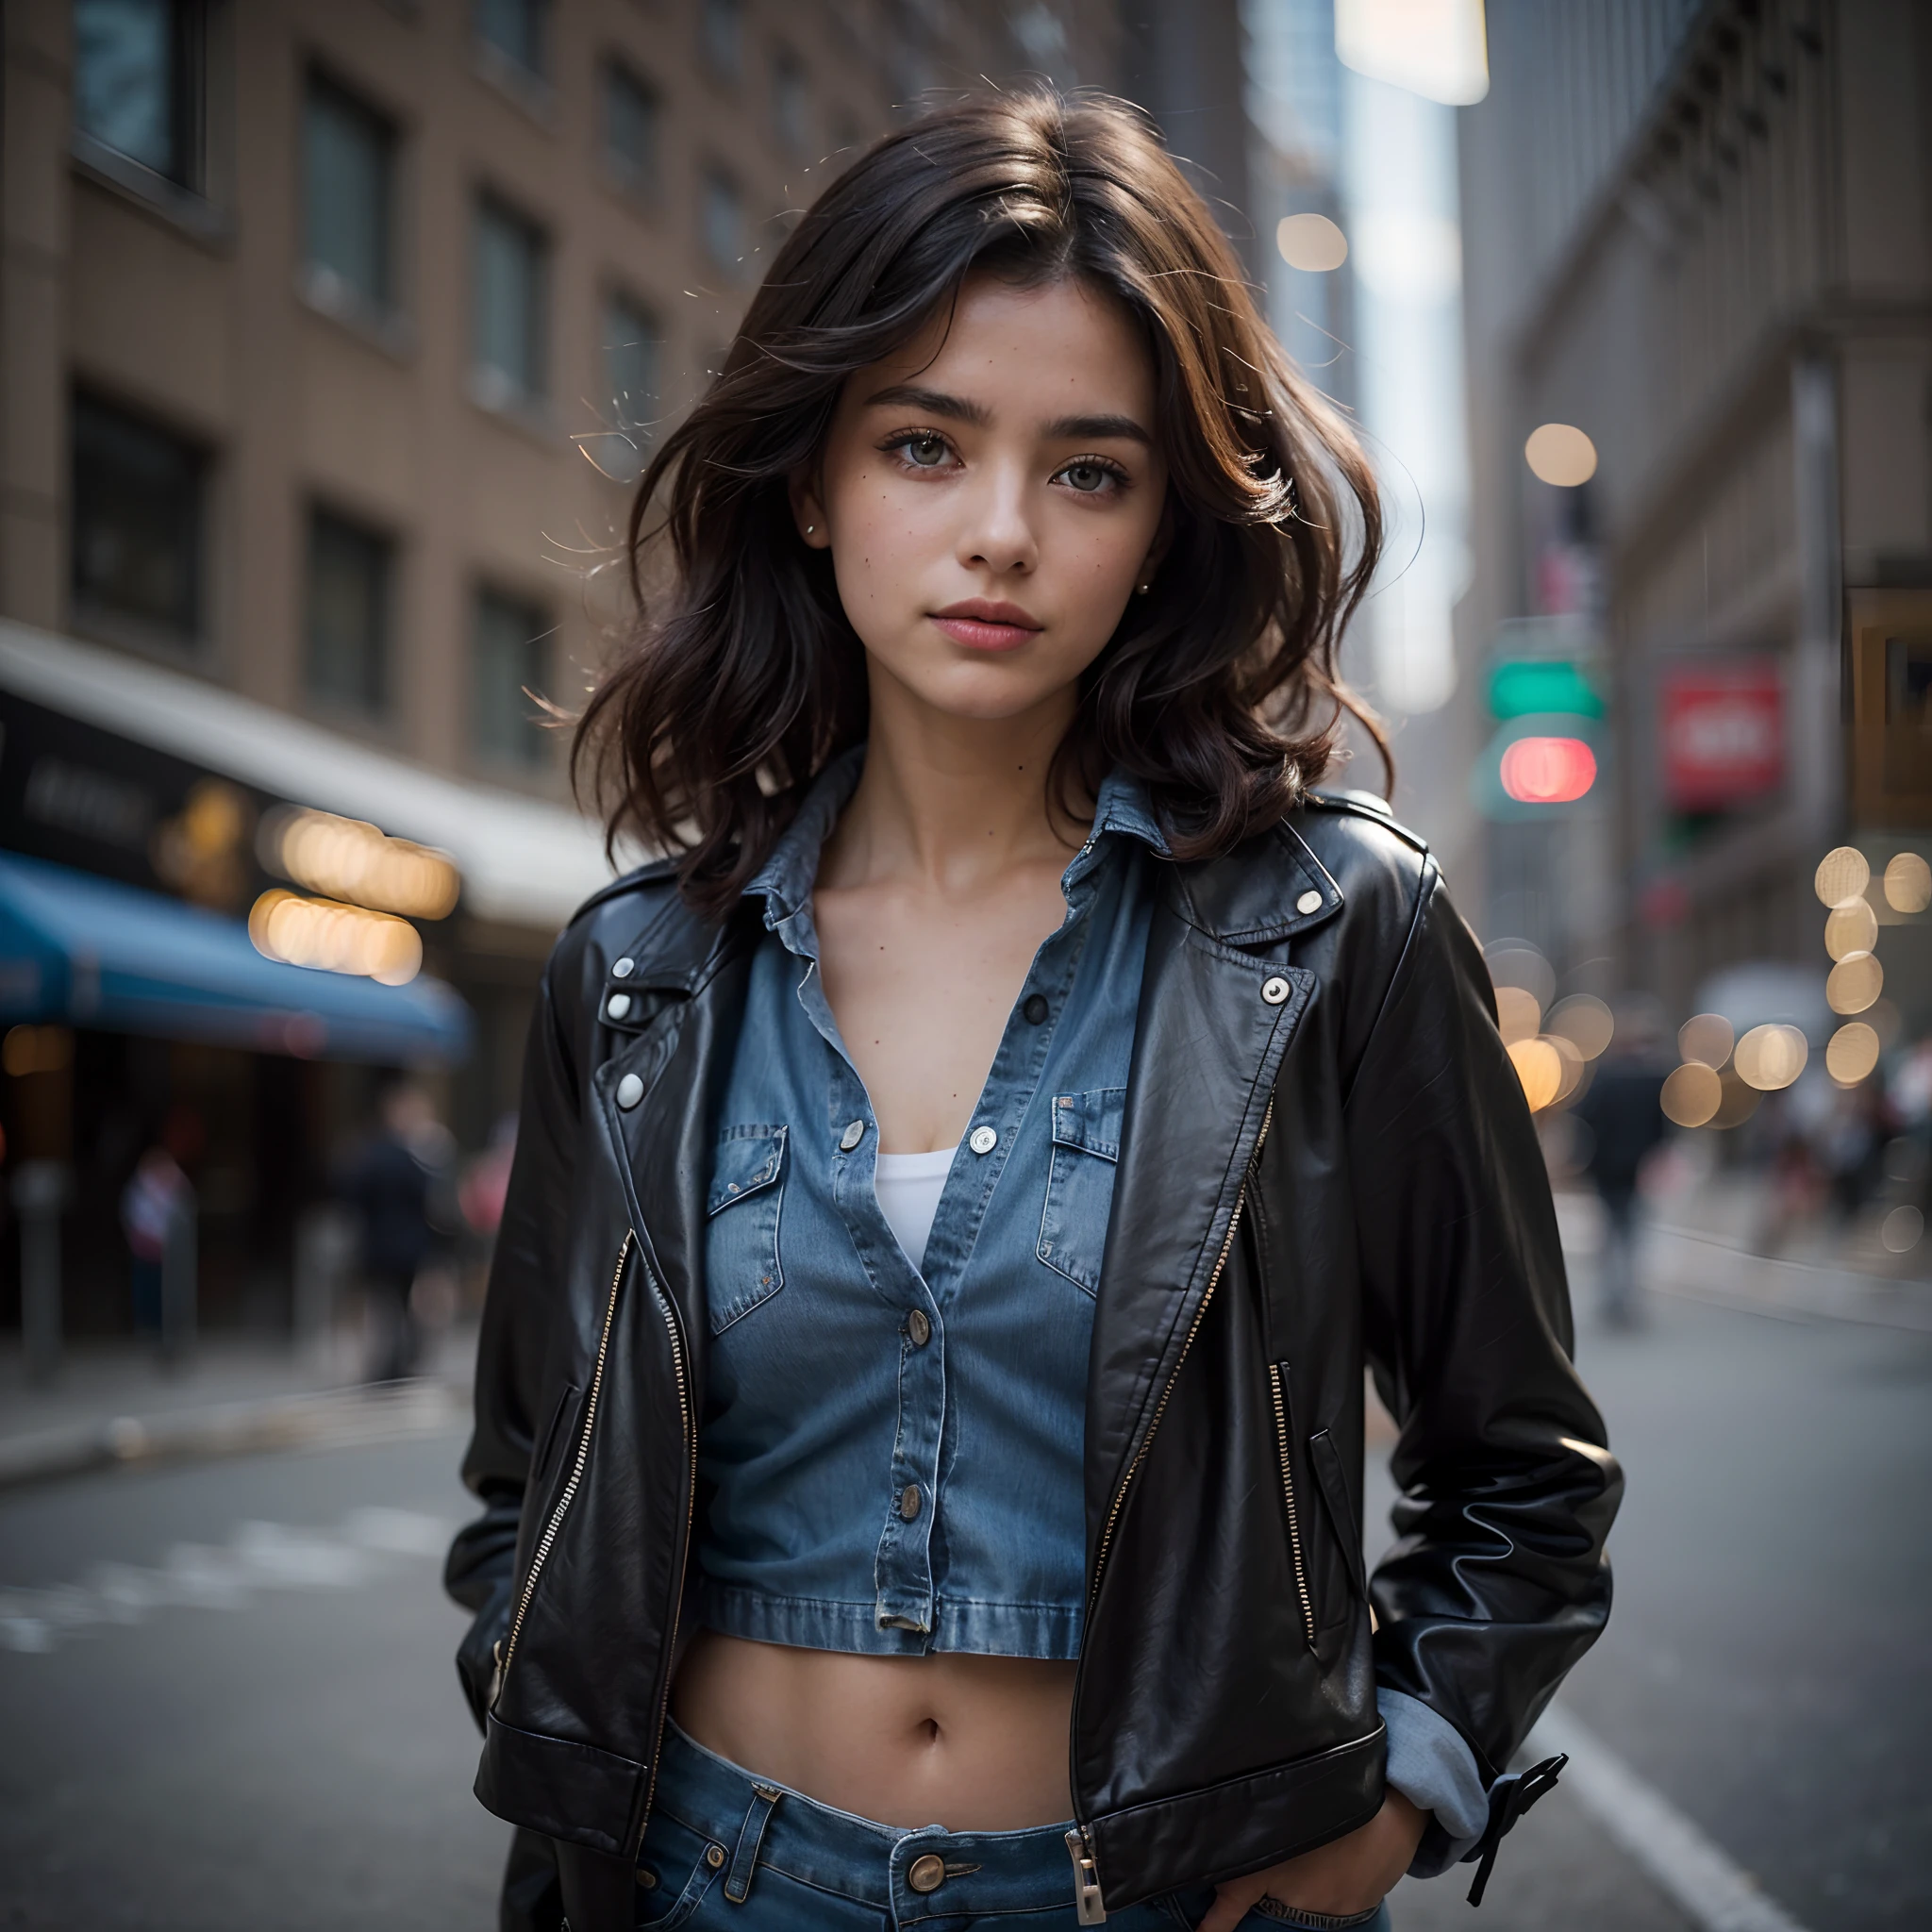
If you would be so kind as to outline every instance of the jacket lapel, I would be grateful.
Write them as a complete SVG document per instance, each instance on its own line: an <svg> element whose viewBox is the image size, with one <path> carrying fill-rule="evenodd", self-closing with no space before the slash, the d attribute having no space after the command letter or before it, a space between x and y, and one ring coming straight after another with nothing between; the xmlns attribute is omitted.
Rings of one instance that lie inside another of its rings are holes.
<svg viewBox="0 0 1932 1932"><path fill-rule="evenodd" d="M1285 939L1339 912L1340 891L1317 864L1306 873L1294 860L1307 850L1298 841L1277 854L1244 851L1201 867L1174 869L1150 929L1120 1158L1096 1309L1089 1378L1085 1465L1090 1560L1115 1495L1147 1436L1160 1391L1174 1373L1229 1238L1230 1224L1284 1054L1313 992L1316 976L1284 958ZM1286 997L1270 1000L1263 990L1276 979L1287 982ZM1317 891L1323 902L1301 911L1297 904Z"/></svg>

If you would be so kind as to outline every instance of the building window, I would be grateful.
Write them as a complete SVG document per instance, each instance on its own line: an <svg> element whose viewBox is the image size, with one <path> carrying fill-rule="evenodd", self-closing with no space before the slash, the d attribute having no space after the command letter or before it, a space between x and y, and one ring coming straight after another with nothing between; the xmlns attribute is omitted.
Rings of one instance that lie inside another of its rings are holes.
<svg viewBox="0 0 1932 1932"><path fill-rule="evenodd" d="M75 0L73 10L74 112L78 132L178 185L197 192L202 188L205 11L202 0Z"/></svg>
<svg viewBox="0 0 1932 1932"><path fill-rule="evenodd" d="M72 583L77 608L129 618L181 644L193 643L202 634L204 508L207 458L202 450L137 417L84 395L74 402L72 423Z"/></svg>
<svg viewBox="0 0 1932 1932"><path fill-rule="evenodd" d="M546 75L547 0L476 0L474 19L477 40L530 76L541 79Z"/></svg>
<svg viewBox="0 0 1932 1932"><path fill-rule="evenodd" d="M307 686L311 695L329 705L371 716L381 715L389 697L390 619L393 546L387 537L319 508L310 513L306 609Z"/></svg>
<svg viewBox="0 0 1932 1932"><path fill-rule="evenodd" d="M703 0L701 14L701 43L706 64L717 78L735 83L742 73L743 0Z"/></svg>
<svg viewBox="0 0 1932 1932"><path fill-rule="evenodd" d="M474 253L474 355L477 394L489 408L504 408L539 402L545 393L547 245L541 229L500 201L486 193L476 204Z"/></svg>
<svg viewBox="0 0 1932 1932"><path fill-rule="evenodd" d="M741 272L745 251L742 198L735 183L720 170L708 169L702 179L701 230L706 249L715 266L734 276Z"/></svg>
<svg viewBox="0 0 1932 1932"><path fill-rule="evenodd" d="M599 440L599 466L618 481L630 482L641 473L657 421L661 376L661 332L654 319L627 296L614 292L607 298L604 314L604 367L609 419L617 434Z"/></svg>
<svg viewBox="0 0 1932 1932"><path fill-rule="evenodd" d="M474 732L476 750L485 759L532 770L548 762L549 736L538 721L538 708L532 694L544 691L548 656L547 621L534 605L487 589L479 593L476 606L474 668Z"/></svg>
<svg viewBox="0 0 1932 1932"><path fill-rule="evenodd" d="M305 108L305 199L307 260L312 287L325 299L341 299L380 314L392 307L392 216L394 130L391 123L323 76L309 75Z"/></svg>
<svg viewBox="0 0 1932 1932"><path fill-rule="evenodd" d="M603 94L605 153L608 164L627 191L641 195L655 195L658 183L658 101L653 90L622 62L612 59L605 65Z"/></svg>
<svg viewBox="0 0 1932 1932"><path fill-rule="evenodd" d="M772 80L772 100L774 128L781 146L795 156L807 152L809 138L808 92L804 68L794 55L783 50L774 58Z"/></svg>

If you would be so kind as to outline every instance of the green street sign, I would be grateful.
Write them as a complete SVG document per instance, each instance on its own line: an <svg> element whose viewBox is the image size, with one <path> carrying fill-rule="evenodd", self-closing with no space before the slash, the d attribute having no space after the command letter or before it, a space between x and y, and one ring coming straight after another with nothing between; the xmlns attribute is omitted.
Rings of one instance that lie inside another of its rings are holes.
<svg viewBox="0 0 1932 1932"><path fill-rule="evenodd" d="M1560 713L1599 720L1605 713L1604 701L1575 663L1565 659L1515 659L1496 662L1490 674L1489 699L1491 714L1501 722L1529 715Z"/></svg>

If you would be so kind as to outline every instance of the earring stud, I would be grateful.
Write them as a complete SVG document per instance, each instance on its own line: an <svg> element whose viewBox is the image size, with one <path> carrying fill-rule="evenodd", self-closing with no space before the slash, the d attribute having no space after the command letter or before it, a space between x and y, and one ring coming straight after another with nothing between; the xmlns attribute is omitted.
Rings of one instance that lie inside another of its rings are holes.
<svg viewBox="0 0 1932 1932"><path fill-rule="evenodd" d="M808 524L805 527L804 534L808 536L814 533L816 525Z"/></svg>

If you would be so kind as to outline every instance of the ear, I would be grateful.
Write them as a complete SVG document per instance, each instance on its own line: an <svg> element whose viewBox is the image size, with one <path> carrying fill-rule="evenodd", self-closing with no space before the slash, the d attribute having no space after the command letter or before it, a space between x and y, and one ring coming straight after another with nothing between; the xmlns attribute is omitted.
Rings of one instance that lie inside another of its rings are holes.
<svg viewBox="0 0 1932 1932"><path fill-rule="evenodd" d="M788 499L799 535L808 547L818 549L828 548L830 543L828 523L820 495L817 475L801 470L793 473L788 480Z"/></svg>

